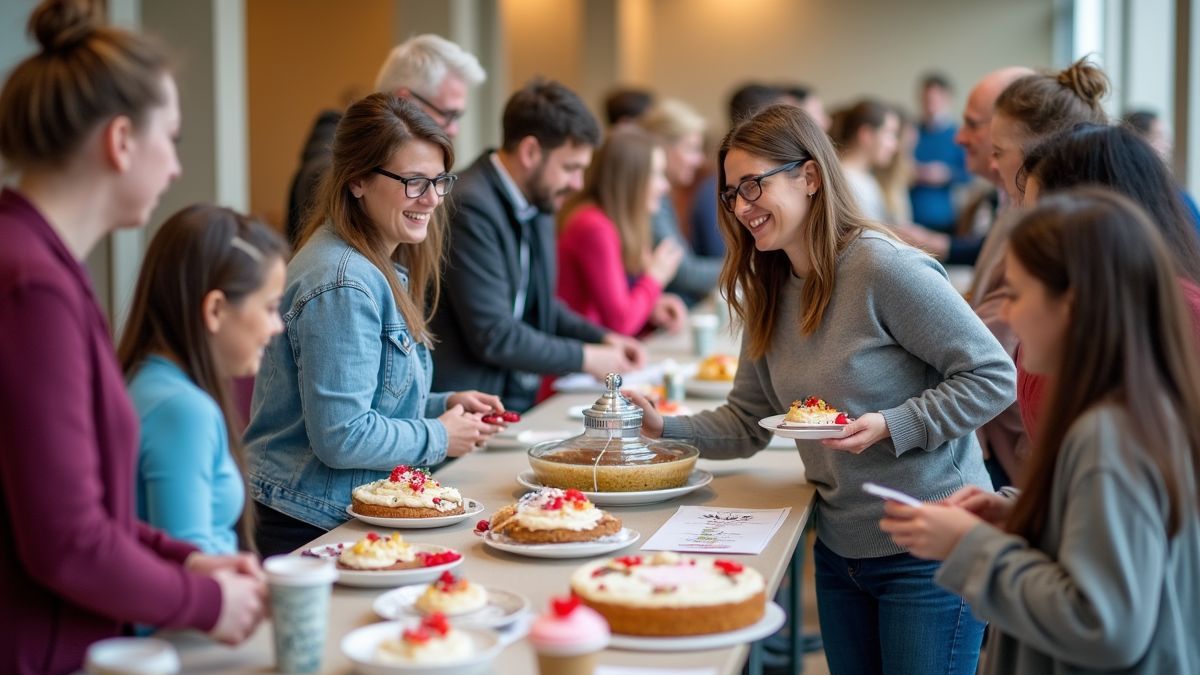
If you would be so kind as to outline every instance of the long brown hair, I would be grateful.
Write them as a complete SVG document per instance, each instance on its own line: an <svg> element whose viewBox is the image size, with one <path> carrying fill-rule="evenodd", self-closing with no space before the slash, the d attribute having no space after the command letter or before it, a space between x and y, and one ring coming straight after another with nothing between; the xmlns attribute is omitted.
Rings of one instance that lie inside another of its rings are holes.
<svg viewBox="0 0 1200 675"><path fill-rule="evenodd" d="M1023 489L1009 520L1008 528L1035 543L1044 533L1061 445L1073 423L1090 408L1109 401L1125 407L1140 445L1157 467L1165 485L1169 502L1167 536L1175 536L1189 510L1188 470L1200 481L1200 365L1191 320L1181 295L1177 270L1158 230L1131 200L1103 188L1083 188L1046 197L1016 225L1011 235L1009 254L1044 286L1050 298L1071 293L1071 307L1058 370L1054 375L1046 414L1022 482ZM1181 427L1187 446L1181 448L1173 431Z"/></svg>
<svg viewBox="0 0 1200 675"><path fill-rule="evenodd" d="M378 229L359 200L351 193L350 183L361 180L390 179L372 174L374 168L384 166L404 144L417 140L431 143L442 151L446 171L453 167L454 155L451 143L443 130L415 104L389 93L373 93L351 105L339 123L333 140L331 165L321 181L315 205L297 245L300 249L319 228L328 222L337 235L370 261L387 280L397 307L416 340L430 343L434 340L427 327L440 294L440 269L445 237L443 205L439 205L430 219L425 241L414 244L401 243L389 256ZM407 269L409 280L407 292L391 263L398 263Z"/></svg>
<svg viewBox="0 0 1200 675"><path fill-rule="evenodd" d="M812 198L808 217L801 230L806 239L811 264L801 294L803 304L800 331L807 336L819 327L834 290L837 258L863 231L872 231L891 236L883 227L870 221L860 212L829 139L807 113L793 106L774 104L734 127L721 143L718 159L718 191L729 187L724 162L729 151L736 147L752 155L784 164L796 161L813 161L821 178L821 186ZM722 291L745 328L751 358L758 358L765 354L773 332L778 301L792 269L789 259L782 250L758 252L752 236L727 209L718 204L719 224L728 250L719 280Z"/></svg>
<svg viewBox="0 0 1200 675"><path fill-rule="evenodd" d="M42 49L18 64L10 73L0 95L0 153L8 166L21 170L63 167L97 125L118 116L128 117L136 129L142 125L149 109L167 102L161 79L170 72L167 55L157 42L145 36L103 25L103 2L89 0L45 0L32 12L27 29Z"/></svg>
<svg viewBox="0 0 1200 675"><path fill-rule="evenodd" d="M181 210L166 221L149 244L118 350L118 359L126 379L131 379L151 354L170 355L192 381L217 402L225 420L229 449L244 477L245 457L240 431L245 426L233 403L227 376L221 375L203 318L203 300L208 293L219 289L234 306L262 287L271 264L285 259L288 249L282 237L266 225L224 207L198 203ZM253 548L253 513L247 496L239 523L239 536L245 546Z"/></svg>
<svg viewBox="0 0 1200 675"><path fill-rule="evenodd" d="M623 265L627 274L636 275L644 271L646 254L652 245L650 214L647 207L654 150L660 148L654 136L641 129L631 127L619 129L610 134L597 151L585 174L584 185L580 191L568 199L559 213L558 224L560 232L575 210L587 204L595 204L614 224L620 236Z"/></svg>

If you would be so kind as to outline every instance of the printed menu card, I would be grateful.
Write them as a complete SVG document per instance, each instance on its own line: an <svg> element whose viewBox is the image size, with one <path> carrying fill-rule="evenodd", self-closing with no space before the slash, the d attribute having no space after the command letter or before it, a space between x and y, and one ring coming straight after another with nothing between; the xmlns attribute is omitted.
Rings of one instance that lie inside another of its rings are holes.
<svg viewBox="0 0 1200 675"><path fill-rule="evenodd" d="M703 506L680 506L675 514L655 532L643 546L642 550L663 550L694 553L727 553L760 554L784 522L790 512L790 507L778 509L755 509Z"/></svg>

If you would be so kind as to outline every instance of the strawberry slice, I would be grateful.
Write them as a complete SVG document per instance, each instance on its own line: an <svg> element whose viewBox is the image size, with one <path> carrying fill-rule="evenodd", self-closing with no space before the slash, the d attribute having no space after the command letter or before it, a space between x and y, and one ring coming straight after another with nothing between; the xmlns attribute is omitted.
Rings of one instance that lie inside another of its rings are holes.
<svg viewBox="0 0 1200 675"><path fill-rule="evenodd" d="M839 413L835 419L835 424L844 425L849 424L849 420L844 413Z"/></svg>

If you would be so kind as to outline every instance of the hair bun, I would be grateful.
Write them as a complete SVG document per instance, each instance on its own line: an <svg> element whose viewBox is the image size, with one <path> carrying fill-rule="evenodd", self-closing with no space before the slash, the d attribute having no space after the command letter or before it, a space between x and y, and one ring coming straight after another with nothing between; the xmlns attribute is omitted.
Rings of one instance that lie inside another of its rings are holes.
<svg viewBox="0 0 1200 675"><path fill-rule="evenodd" d="M44 53L59 53L70 50L87 41L103 23L103 16L99 2L92 0L45 0L33 11L28 24L28 31L40 44Z"/></svg>
<svg viewBox="0 0 1200 675"><path fill-rule="evenodd" d="M1077 61L1057 75L1056 79L1061 85L1070 89L1079 97L1095 109L1099 109L1101 100L1108 94L1110 86L1108 78L1102 69L1090 62L1085 58Z"/></svg>

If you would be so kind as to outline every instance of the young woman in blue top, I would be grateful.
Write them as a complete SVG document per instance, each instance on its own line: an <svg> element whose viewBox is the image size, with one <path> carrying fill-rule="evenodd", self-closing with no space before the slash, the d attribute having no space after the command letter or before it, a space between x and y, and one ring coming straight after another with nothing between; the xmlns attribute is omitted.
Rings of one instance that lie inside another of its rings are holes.
<svg viewBox="0 0 1200 675"><path fill-rule="evenodd" d="M243 518L245 499L242 444L238 432L244 423L234 414L229 379L256 374L264 350L271 338L282 332L279 304L284 282L286 245L280 236L265 225L222 207L198 205L182 210L166 221L149 245L118 354L140 422L141 432L136 484L138 518L210 553L234 553L240 548L237 527L241 521L242 548L249 547L249 518Z"/></svg>
<svg viewBox="0 0 1200 675"><path fill-rule="evenodd" d="M250 489L258 510L257 542L263 555L290 551L344 522L352 488L385 476L397 464L430 465L471 452L502 427L482 422L482 414L504 410L498 397L477 392L430 393L432 366L428 318L437 300L444 227L439 205L453 184L453 150L447 135L419 107L393 95L373 94L351 106L340 122L332 146L332 162L294 258L289 262L283 299L285 336L269 347L254 390L250 424L246 432Z"/></svg>

